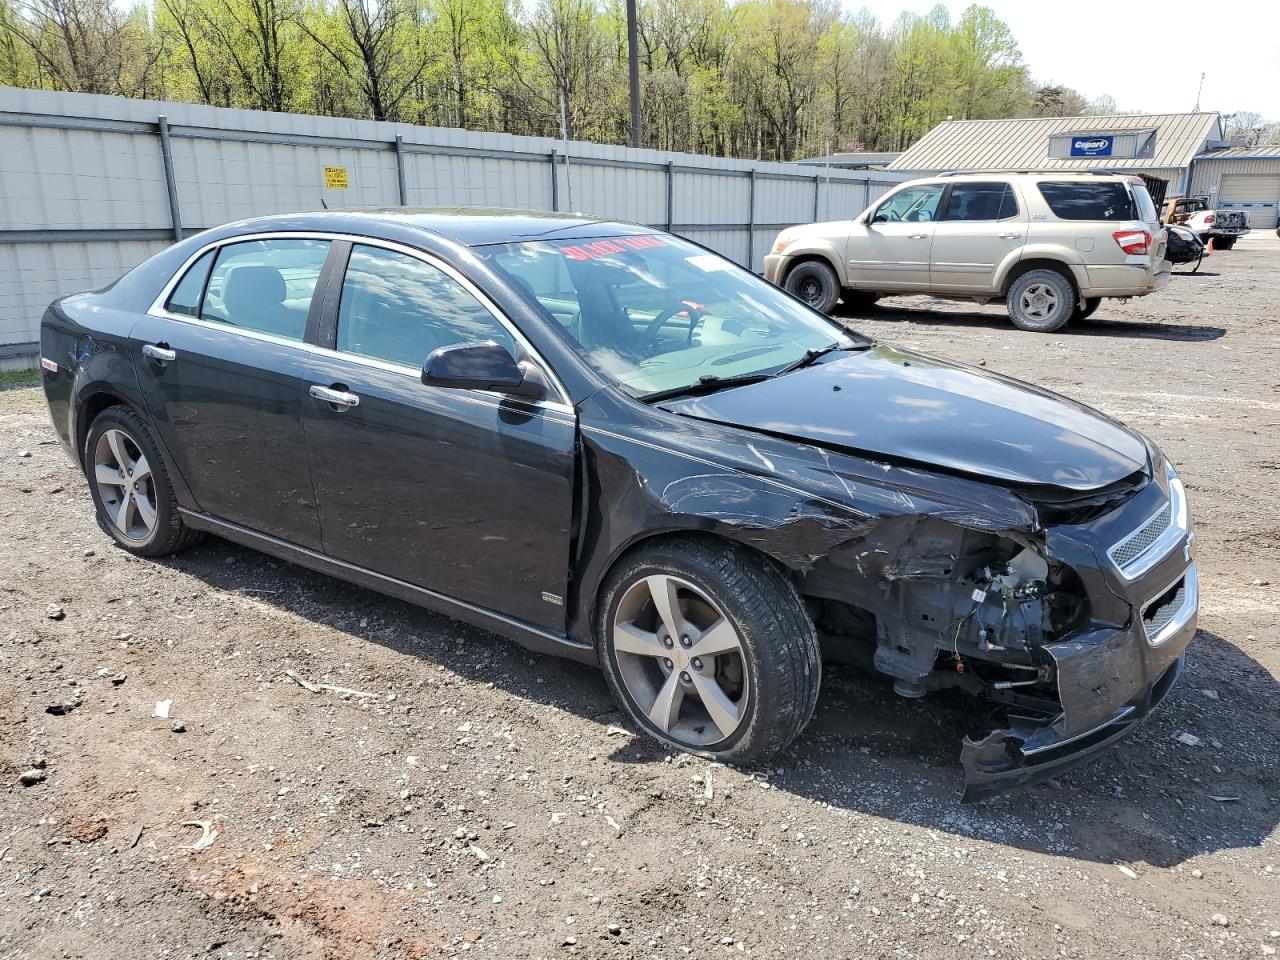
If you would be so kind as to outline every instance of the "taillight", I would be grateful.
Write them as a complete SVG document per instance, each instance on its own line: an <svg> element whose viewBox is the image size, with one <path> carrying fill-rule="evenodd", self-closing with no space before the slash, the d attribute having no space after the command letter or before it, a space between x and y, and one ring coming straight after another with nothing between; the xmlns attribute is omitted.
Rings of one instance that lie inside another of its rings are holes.
<svg viewBox="0 0 1280 960"><path fill-rule="evenodd" d="M1144 255L1149 252L1152 238L1150 233L1146 231L1118 231L1113 233L1113 239L1126 255Z"/></svg>

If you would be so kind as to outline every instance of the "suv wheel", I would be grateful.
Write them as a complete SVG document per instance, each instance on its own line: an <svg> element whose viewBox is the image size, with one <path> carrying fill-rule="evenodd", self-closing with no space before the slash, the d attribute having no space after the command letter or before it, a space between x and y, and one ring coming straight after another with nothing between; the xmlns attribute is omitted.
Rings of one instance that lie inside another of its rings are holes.
<svg viewBox="0 0 1280 960"><path fill-rule="evenodd" d="M1019 329L1035 332L1051 332L1063 327L1075 312L1077 297L1072 284L1064 275L1053 269L1036 269L1023 274L1013 281L1007 295L1007 307L1013 323Z"/></svg>
<svg viewBox="0 0 1280 960"><path fill-rule="evenodd" d="M816 703L820 678L819 646L815 628L791 582L779 570L737 545L701 539L680 539L644 547L623 561L608 579L602 591L597 616L597 653L611 691L631 721L656 739L682 751L739 764L761 760L785 748L809 721Z"/></svg>
<svg viewBox="0 0 1280 960"><path fill-rule="evenodd" d="M1233 235L1228 237L1218 237L1214 238L1214 243L1215 249L1224 250L1231 250L1235 245L1238 238Z"/></svg>
<svg viewBox="0 0 1280 960"><path fill-rule="evenodd" d="M99 524L115 541L131 553L143 556L158 556L178 552L200 539L200 533L187 528L182 521L164 463L146 425L136 413L124 406L113 406L102 412L92 423L86 437L84 464Z"/></svg>
<svg viewBox="0 0 1280 960"><path fill-rule="evenodd" d="M789 272L784 282L784 289L810 306L824 313L829 313L836 303L841 291L839 281L833 269L827 264L820 261L812 260L800 263Z"/></svg>

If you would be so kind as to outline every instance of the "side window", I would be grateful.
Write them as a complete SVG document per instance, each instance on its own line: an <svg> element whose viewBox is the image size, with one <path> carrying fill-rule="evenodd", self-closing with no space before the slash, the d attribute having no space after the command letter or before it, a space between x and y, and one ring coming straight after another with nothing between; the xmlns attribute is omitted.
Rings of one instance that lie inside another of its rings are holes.
<svg viewBox="0 0 1280 960"><path fill-rule="evenodd" d="M194 317L198 315L200 302L216 251L210 250L200 257L189 269L172 291L165 307L171 313Z"/></svg>
<svg viewBox="0 0 1280 960"><path fill-rule="evenodd" d="M1125 183L1120 181L1103 180L1092 182L1040 182L1037 187L1054 214L1061 219L1075 221L1126 221L1136 219L1136 212Z"/></svg>
<svg viewBox="0 0 1280 960"><path fill-rule="evenodd" d="M895 194L877 208L873 217L873 222L916 222L936 220L938 206L943 190L943 185L923 185L916 187L908 187Z"/></svg>
<svg viewBox="0 0 1280 960"><path fill-rule="evenodd" d="M994 221L1015 217L1018 212L1017 202L1010 185L1006 183L956 183L952 187L942 219L968 221Z"/></svg>
<svg viewBox="0 0 1280 960"><path fill-rule="evenodd" d="M341 292L336 343L337 350L420 369L429 355L439 347L486 340L496 341L516 358L517 352L513 337L497 318L459 283L437 267L418 259L395 251L357 244L352 249Z"/></svg>
<svg viewBox="0 0 1280 960"><path fill-rule="evenodd" d="M283 238L238 242L220 247L200 312L201 319L300 341L304 339L309 307L331 243L325 240Z"/></svg>

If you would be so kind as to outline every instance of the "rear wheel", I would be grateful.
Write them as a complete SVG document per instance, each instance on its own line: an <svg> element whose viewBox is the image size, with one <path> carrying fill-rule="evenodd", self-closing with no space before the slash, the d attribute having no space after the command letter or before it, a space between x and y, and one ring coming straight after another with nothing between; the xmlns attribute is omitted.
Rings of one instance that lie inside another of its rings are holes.
<svg viewBox="0 0 1280 960"><path fill-rule="evenodd" d="M1008 290L1007 305L1013 324L1020 329L1033 332L1052 332L1064 326L1075 312L1077 297L1074 287L1067 278L1056 270L1046 268L1028 271L1015 279Z"/></svg>
<svg viewBox="0 0 1280 960"><path fill-rule="evenodd" d="M1231 250L1235 245L1238 237L1231 236L1219 237L1214 238L1214 245L1216 249L1223 250Z"/></svg>
<svg viewBox="0 0 1280 960"><path fill-rule="evenodd" d="M623 560L604 585L597 614L597 652L612 693L632 722L650 735L677 749L737 764L761 760L786 747L806 725L816 704L820 675L819 645L815 629L792 583L774 567L741 547L709 539L670 540L642 548Z"/></svg>
<svg viewBox="0 0 1280 960"><path fill-rule="evenodd" d="M164 463L146 425L136 413L124 406L113 406L102 412L91 425L86 438L84 464L100 527L125 549L142 556L158 556L176 552L196 542L200 534L184 526Z"/></svg>
<svg viewBox="0 0 1280 960"><path fill-rule="evenodd" d="M1079 301L1075 312L1072 318L1073 321L1083 321L1089 319L1097 310L1101 302L1101 298L1088 298Z"/></svg>
<svg viewBox="0 0 1280 960"><path fill-rule="evenodd" d="M824 313L830 312L840 295L840 284L834 270L827 264L821 261L812 260L799 263L788 273L784 283L784 289L814 308Z"/></svg>

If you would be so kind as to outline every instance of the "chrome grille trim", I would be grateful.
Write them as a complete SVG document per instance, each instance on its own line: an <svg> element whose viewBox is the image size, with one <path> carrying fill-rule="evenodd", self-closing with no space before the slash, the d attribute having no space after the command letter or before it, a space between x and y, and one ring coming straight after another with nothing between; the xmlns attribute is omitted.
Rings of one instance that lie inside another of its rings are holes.
<svg viewBox="0 0 1280 960"><path fill-rule="evenodd" d="M1196 618L1198 610L1198 577L1196 564L1192 563L1180 578L1143 606L1141 613L1142 626L1148 643L1154 646L1160 645L1178 633ZM1166 596L1175 587L1173 594L1162 603L1158 603L1161 598Z"/></svg>
<svg viewBox="0 0 1280 960"><path fill-rule="evenodd" d="M1191 531L1184 486L1174 470L1166 462L1167 482L1165 486L1167 497L1165 503L1137 528L1108 549L1107 556L1121 576L1127 580L1138 579L1169 554Z"/></svg>
<svg viewBox="0 0 1280 960"><path fill-rule="evenodd" d="M1129 566L1146 551L1152 547L1170 524L1171 516L1171 502L1167 502L1143 524L1108 550L1111 560L1122 570Z"/></svg>

